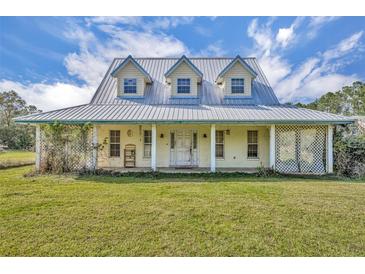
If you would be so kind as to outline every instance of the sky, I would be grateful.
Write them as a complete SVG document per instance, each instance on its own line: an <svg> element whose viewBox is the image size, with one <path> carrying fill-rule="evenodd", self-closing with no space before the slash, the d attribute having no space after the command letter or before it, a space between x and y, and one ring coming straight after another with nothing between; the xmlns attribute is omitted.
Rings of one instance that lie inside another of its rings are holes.
<svg viewBox="0 0 365 274"><path fill-rule="evenodd" d="M0 91L15 90L29 103L44 111L88 103L97 88L113 58L131 55L135 57L179 57L184 54L189 57L202 56L256 57L280 102L300 102L309 103L329 91L335 91L358 80L365 81L365 17L0 17Z"/></svg>

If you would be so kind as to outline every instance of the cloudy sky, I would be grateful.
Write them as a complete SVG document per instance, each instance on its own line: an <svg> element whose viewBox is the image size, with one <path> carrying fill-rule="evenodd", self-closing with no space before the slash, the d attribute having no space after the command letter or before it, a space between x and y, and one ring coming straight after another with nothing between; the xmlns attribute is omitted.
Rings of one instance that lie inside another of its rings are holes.
<svg viewBox="0 0 365 274"><path fill-rule="evenodd" d="M184 54L188 56L256 56L268 79L281 102L310 102L324 93L336 90L356 80L365 80L365 17L170 17L0 17L0 91L15 89L29 104L34 104L43 110L47 110L81 104L89 101L114 57L123 57L131 54L136 57L178 57Z"/></svg>

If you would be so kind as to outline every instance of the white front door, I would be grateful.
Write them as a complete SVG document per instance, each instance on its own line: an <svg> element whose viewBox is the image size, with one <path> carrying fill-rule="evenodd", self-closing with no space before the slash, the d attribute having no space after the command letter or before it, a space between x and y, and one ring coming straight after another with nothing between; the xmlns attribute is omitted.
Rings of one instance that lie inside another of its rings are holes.
<svg viewBox="0 0 365 274"><path fill-rule="evenodd" d="M192 165L192 131L190 130L176 130L176 139L175 154L176 158L175 164L178 166L187 166Z"/></svg>

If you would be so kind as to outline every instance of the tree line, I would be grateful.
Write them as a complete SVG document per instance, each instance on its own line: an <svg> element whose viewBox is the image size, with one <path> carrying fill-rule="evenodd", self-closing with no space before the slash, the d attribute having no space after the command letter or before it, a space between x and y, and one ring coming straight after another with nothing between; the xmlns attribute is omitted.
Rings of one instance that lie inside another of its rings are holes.
<svg viewBox="0 0 365 274"><path fill-rule="evenodd" d="M36 106L32 105L28 105L25 100L20 97L15 91L11 90L9 91L0 92L0 145L6 146L10 149L29 150L34 149L35 141L35 127L28 125L21 125L15 124L14 119L15 117L30 114L42 112Z"/></svg>

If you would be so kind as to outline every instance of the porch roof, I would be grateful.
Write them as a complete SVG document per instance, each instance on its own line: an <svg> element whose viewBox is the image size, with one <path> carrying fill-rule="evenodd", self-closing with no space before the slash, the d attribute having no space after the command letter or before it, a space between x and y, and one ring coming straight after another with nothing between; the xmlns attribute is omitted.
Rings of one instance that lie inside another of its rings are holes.
<svg viewBox="0 0 365 274"><path fill-rule="evenodd" d="M241 105L231 106L218 105L214 106L210 105L150 105L134 103L126 105L114 104L89 104L66 108L58 110L24 116L15 118L15 121L19 123L52 123L56 121L63 123L84 123L88 122L95 123L169 123L173 124L180 123L230 123L253 124L345 124L354 122L353 118L307 109L283 105Z"/></svg>

